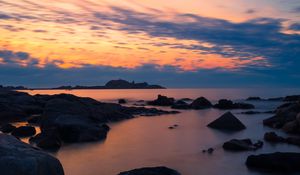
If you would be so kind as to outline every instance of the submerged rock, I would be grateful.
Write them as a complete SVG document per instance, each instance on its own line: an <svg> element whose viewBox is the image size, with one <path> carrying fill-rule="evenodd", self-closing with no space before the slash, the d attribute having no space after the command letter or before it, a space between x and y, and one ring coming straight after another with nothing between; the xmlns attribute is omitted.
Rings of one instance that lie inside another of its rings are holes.
<svg viewBox="0 0 300 175"><path fill-rule="evenodd" d="M286 153L277 152L277 153L264 154L256 155L251 155L247 158L246 165L250 168L255 168L258 170L263 170L263 171L267 170L275 172L280 172L284 173L291 172L300 172L300 153L294 153L290 152Z"/></svg>
<svg viewBox="0 0 300 175"><path fill-rule="evenodd" d="M28 137L32 136L36 134L36 131L34 127L30 126L21 126L13 130L11 134L14 136L19 137Z"/></svg>
<svg viewBox="0 0 300 175"><path fill-rule="evenodd" d="M263 100L259 97L249 97L245 100L250 101L258 101Z"/></svg>
<svg viewBox="0 0 300 175"><path fill-rule="evenodd" d="M148 103L149 105L160 106L172 106L174 104L175 100L174 98L170 98L166 96L158 95L157 99L153 101L149 101Z"/></svg>
<svg viewBox="0 0 300 175"><path fill-rule="evenodd" d="M284 143L300 146L300 137L294 137L296 136L290 137L286 137L286 138L279 136L274 132L267 132L266 134L265 132L264 139L267 141L273 143Z"/></svg>
<svg viewBox="0 0 300 175"><path fill-rule="evenodd" d="M230 112L227 112L220 117L207 125L209 127L216 129L224 130L237 131L242 130L246 128L246 126Z"/></svg>
<svg viewBox="0 0 300 175"><path fill-rule="evenodd" d="M6 125L2 125L0 129L0 131L2 131L4 133L10 133L15 129L17 128L11 124L4 124Z"/></svg>
<svg viewBox="0 0 300 175"><path fill-rule="evenodd" d="M62 144L62 140L61 142L60 136L57 130L55 129L50 129L47 131L45 131L36 135L37 136L32 137L29 139L30 143L32 143L36 144L36 146L45 150L53 151L57 151L61 146Z"/></svg>
<svg viewBox="0 0 300 175"><path fill-rule="evenodd" d="M223 146L223 147L225 150L238 151L239 151L256 150L263 147L263 142L262 141L258 141L255 143L252 142L251 139L244 139L240 140L236 139L233 139L229 141L224 143Z"/></svg>
<svg viewBox="0 0 300 175"><path fill-rule="evenodd" d="M0 150L1 154L0 159L0 163L1 175L64 175L64 171L60 161L46 153L39 150L29 145L22 142L15 138L15 137L3 134L0 134Z"/></svg>
<svg viewBox="0 0 300 175"><path fill-rule="evenodd" d="M192 109L204 109L212 107L212 105L210 101L203 97L200 97L198 98L191 103L190 106Z"/></svg>
<svg viewBox="0 0 300 175"><path fill-rule="evenodd" d="M171 108L176 109L190 109L190 105L184 101L183 100L179 100L175 102L171 107Z"/></svg>
<svg viewBox="0 0 300 175"><path fill-rule="evenodd" d="M141 168L128 171L119 173L118 175L180 175L180 173L175 170L165 167L144 167L146 168Z"/></svg>

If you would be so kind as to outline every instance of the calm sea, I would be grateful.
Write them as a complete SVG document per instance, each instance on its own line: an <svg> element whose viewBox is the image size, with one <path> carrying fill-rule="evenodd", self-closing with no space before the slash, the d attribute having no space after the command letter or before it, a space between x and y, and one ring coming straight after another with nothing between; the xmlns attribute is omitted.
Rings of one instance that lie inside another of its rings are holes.
<svg viewBox="0 0 300 175"><path fill-rule="evenodd" d="M211 129L206 127L206 125L227 111L211 109L197 111L192 110L183 111L179 114L173 115L165 115L154 117L140 117L120 122L109 124L111 129L106 140L102 142L66 145L59 150L55 155L63 165L66 175L115 175L122 171L148 166L167 166L177 170L183 175L250 175L267 174L249 170L245 165L246 157L252 154L269 153L279 151L292 151L299 152L300 148L295 146L284 144L273 145L266 142L262 149L256 151L242 152L227 152L222 149L222 145L224 142L234 138L240 139L249 138L256 140L262 140L264 133L273 130L262 125L262 120L273 115L271 114L246 115L240 114L240 110L231 111L247 126L246 130L234 133L226 133ZM203 96L214 102L219 99L223 98L227 98L240 101L250 96L259 96L264 98L277 97L295 94L300 94L300 89L271 89L173 89L151 90L74 90L70 91L60 90L44 90L26 91L31 94L48 94L69 93L85 97L90 97L101 101L112 102L116 102L120 98L124 98L129 101L129 105L134 103L139 100L153 100L159 94L177 98L195 98ZM256 110L263 111L267 111L275 109L281 102L250 102L256 106ZM202 150L211 147L215 148L215 152L211 155L202 153ZM178 128L170 131L168 127L175 124L179 124ZM281 135L285 134L278 131ZM167 110L170 108L162 108Z"/></svg>

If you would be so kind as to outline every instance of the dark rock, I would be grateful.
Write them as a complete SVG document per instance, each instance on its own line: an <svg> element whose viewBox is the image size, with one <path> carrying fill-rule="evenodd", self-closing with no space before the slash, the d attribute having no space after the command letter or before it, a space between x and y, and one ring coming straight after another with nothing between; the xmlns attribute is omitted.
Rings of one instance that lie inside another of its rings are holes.
<svg viewBox="0 0 300 175"><path fill-rule="evenodd" d="M263 112L255 111L244 111L246 112L242 112L242 114L252 115L257 114L261 114Z"/></svg>
<svg viewBox="0 0 300 175"><path fill-rule="evenodd" d="M7 122L11 122L20 121L26 119L26 117L28 117L27 113L20 108L20 107L7 104L4 104L0 103L0 122L4 122L3 123Z"/></svg>
<svg viewBox="0 0 300 175"><path fill-rule="evenodd" d="M175 170L165 167L144 167L146 168L141 168L128 171L119 173L118 175L180 175L180 173Z"/></svg>
<svg viewBox="0 0 300 175"><path fill-rule="evenodd" d="M222 109L251 109L255 108L255 106L251 104L245 103L234 103L230 100L224 99L220 99L222 100L219 100L217 104L214 105L215 108Z"/></svg>
<svg viewBox="0 0 300 175"><path fill-rule="evenodd" d="M42 120L42 116L40 115L34 115L30 117L27 121L28 123L33 124L39 125L40 124Z"/></svg>
<svg viewBox="0 0 300 175"><path fill-rule="evenodd" d="M166 88L158 85L150 85L147 83L146 82L142 83L129 82L125 80L121 80L121 79L119 80L112 80L106 83L104 87L104 88L109 89L164 89Z"/></svg>
<svg viewBox="0 0 300 175"><path fill-rule="evenodd" d="M0 134L0 150L1 154L0 159L0 164L1 174L6 175L64 175L63 167L59 161L55 158L46 153L39 150L16 139L15 137L3 134Z"/></svg>
<svg viewBox="0 0 300 175"><path fill-rule="evenodd" d="M183 101L193 101L193 99L189 98L183 98L179 100Z"/></svg>
<svg viewBox="0 0 300 175"><path fill-rule="evenodd" d="M170 129L174 129L174 127L172 126L167 127Z"/></svg>
<svg viewBox="0 0 300 175"><path fill-rule="evenodd" d="M190 109L190 105L185 102L186 101L179 100L175 102L171 107L171 108L176 109Z"/></svg>
<svg viewBox="0 0 300 175"><path fill-rule="evenodd" d="M58 130L54 129L50 129L48 130L43 132L36 135L37 136L32 137L29 139L30 143L33 143L40 148L51 151L56 151L61 147L62 143Z"/></svg>
<svg viewBox="0 0 300 175"><path fill-rule="evenodd" d="M284 138L279 136L274 132L268 132L267 133L266 132L264 136L264 140L267 140L265 141L276 143L281 142L285 142L285 139Z"/></svg>
<svg viewBox="0 0 300 175"><path fill-rule="evenodd" d="M258 101L263 100L259 97L249 97L245 100L250 101Z"/></svg>
<svg viewBox="0 0 300 175"><path fill-rule="evenodd" d="M210 154L212 154L214 151L214 149L212 148L210 148L206 151Z"/></svg>
<svg viewBox="0 0 300 175"><path fill-rule="evenodd" d="M157 99L153 101L149 101L148 103L149 105L160 106L172 106L174 104L175 100L174 98L170 98L166 96L158 95Z"/></svg>
<svg viewBox="0 0 300 175"><path fill-rule="evenodd" d="M300 95L293 95L289 96L287 96L282 100L285 101L300 101Z"/></svg>
<svg viewBox="0 0 300 175"><path fill-rule="evenodd" d="M223 146L223 147L225 150L238 151L255 150L256 150L262 147L263 146L263 142L259 141L255 143L254 143L249 139L244 139L240 140L236 139L233 139L229 141L224 143Z"/></svg>
<svg viewBox="0 0 300 175"><path fill-rule="evenodd" d="M128 102L124 99L119 99L118 102L120 104L126 104Z"/></svg>
<svg viewBox="0 0 300 175"><path fill-rule="evenodd" d="M257 155L252 155L248 156L246 163L246 165L250 168L254 168L258 170L262 170L264 171L266 170L274 172L280 172L284 173L291 172L300 172L300 153L295 153L289 152L285 153L278 152L274 153Z"/></svg>
<svg viewBox="0 0 300 175"><path fill-rule="evenodd" d="M285 98L281 97L277 97L275 98L269 98L266 100L271 101L281 101Z"/></svg>
<svg viewBox="0 0 300 175"><path fill-rule="evenodd" d="M210 101L203 97L200 97L198 98L191 103L190 105L192 109L204 109L212 107L212 105Z"/></svg>
<svg viewBox="0 0 300 175"><path fill-rule="evenodd" d="M2 125L0 129L0 131L2 131L4 133L10 133L15 129L17 128L11 124L4 124L6 125Z"/></svg>
<svg viewBox="0 0 300 175"><path fill-rule="evenodd" d="M36 134L36 131L34 127L28 126L21 126L13 130L11 134L14 136L19 137L28 137L32 136Z"/></svg>
<svg viewBox="0 0 300 175"><path fill-rule="evenodd" d="M238 119L230 112L227 112L220 117L209 124L207 126L212 128L224 130L228 130L237 131L242 130L246 128L244 124Z"/></svg>

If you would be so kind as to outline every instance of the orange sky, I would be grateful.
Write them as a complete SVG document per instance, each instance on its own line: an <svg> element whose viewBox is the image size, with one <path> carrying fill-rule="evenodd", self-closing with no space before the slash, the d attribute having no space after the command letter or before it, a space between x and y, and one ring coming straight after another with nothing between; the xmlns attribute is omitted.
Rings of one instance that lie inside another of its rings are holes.
<svg viewBox="0 0 300 175"><path fill-rule="evenodd" d="M235 23L239 23L259 17L275 17L288 18L287 25L298 20L296 15L288 12L289 4L279 6L279 0L271 2L269 1L260 1L230 0L230 4L225 0L196 1L194 0L174 0L170 1L146 0L58 0L54 1L50 0L37 1L31 0L2 0L0 12L15 17L8 20L0 20L0 46L2 50L20 51L30 53L32 59L39 59L38 66L42 67L50 63L63 68L78 67L85 65L95 65L119 67L134 68L146 64L154 64L160 66L168 65L180 67L183 70L195 70L199 68L217 68L234 69L250 64L255 64L259 60L263 64L267 66L270 64L263 57L257 56L247 60L241 60L234 56L224 58L224 55L216 53L205 53L201 50L189 49L185 48L192 45L202 46L208 49L215 46L215 43L190 39L180 39L172 37L152 36L145 32L131 33L122 29L122 24L111 21L102 21L93 15L99 12L103 13L114 14L119 12L114 11L111 7L119 7L123 9L128 9L140 13L141 18L147 15L154 17L156 21L173 22L185 22L193 19L185 17L178 17L178 14L194 14L199 16L226 20ZM19 62L19 64L27 67L26 60ZM284 29L282 32L291 32ZM182 47L173 47L178 45Z"/></svg>

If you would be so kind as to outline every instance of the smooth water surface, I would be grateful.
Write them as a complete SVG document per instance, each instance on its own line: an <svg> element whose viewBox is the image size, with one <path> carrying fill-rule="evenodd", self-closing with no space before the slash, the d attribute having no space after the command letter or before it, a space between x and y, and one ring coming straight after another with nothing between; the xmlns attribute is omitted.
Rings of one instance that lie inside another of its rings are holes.
<svg viewBox="0 0 300 175"><path fill-rule="evenodd" d="M263 148L257 151L241 152L225 152L222 148L222 144L226 141L235 138L241 139L245 138L258 139L262 140L264 133L273 130L262 125L262 120L273 115L271 114L245 115L240 114L241 110L235 110L231 111L247 126L247 129L239 132L230 133L226 133L211 129L206 127L206 125L227 111L214 109L198 110L193 110L181 111L181 114L150 117L140 117L120 122L109 124L111 128L105 141L93 143L65 145L55 156L62 162L66 175L115 175L122 171L148 166L167 166L177 170L184 175L219 175L223 174L232 175L250 175L267 174L249 170L245 165L246 157L251 154L268 153L278 151L294 151L299 152L300 148L295 146L284 144L272 145L266 142ZM46 94L71 93L80 96L91 97L101 101L115 101L120 98L129 99L131 105L138 100L150 100L155 98L159 94L177 98L195 98L204 96L213 101L223 98L235 99L240 101L250 96L260 96L265 98L282 96L294 94L300 94L300 89L188 89L166 89L162 90L77 90L67 91L61 90L27 91L31 94ZM265 102L251 102L256 106L256 110L263 111L267 111L275 109L281 102ZM216 149L213 154L203 154L202 150L211 147ZM179 128L171 130L167 128L174 124L178 124ZM162 108L169 111L171 108Z"/></svg>

